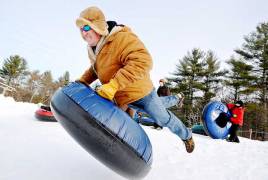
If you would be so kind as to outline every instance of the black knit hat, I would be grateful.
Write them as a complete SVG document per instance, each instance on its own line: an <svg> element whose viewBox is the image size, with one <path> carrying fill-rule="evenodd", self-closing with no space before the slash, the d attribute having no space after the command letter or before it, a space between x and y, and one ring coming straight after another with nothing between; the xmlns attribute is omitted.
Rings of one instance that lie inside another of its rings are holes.
<svg viewBox="0 0 268 180"><path fill-rule="evenodd" d="M237 105L243 107L244 105L243 101L239 100L234 103Z"/></svg>

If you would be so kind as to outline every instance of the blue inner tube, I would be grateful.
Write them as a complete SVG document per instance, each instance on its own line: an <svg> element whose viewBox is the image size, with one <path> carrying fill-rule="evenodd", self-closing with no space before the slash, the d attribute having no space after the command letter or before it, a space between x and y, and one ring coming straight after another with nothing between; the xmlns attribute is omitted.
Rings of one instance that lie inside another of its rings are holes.
<svg viewBox="0 0 268 180"><path fill-rule="evenodd" d="M224 113L226 113L229 117L230 113L226 105L221 102L215 101L211 101L213 102L210 102L204 107L202 117L204 128L207 134L211 137L215 139L225 139L229 133L229 130L231 126L231 124L230 122L226 122L223 126L218 123L219 122L221 121L221 117L220 115Z"/></svg>
<svg viewBox="0 0 268 180"><path fill-rule="evenodd" d="M107 166L119 174L130 179L141 178L147 175L151 168L152 158L152 147L149 138L141 127L124 112L111 102L99 96L89 87L77 82L73 82L59 90L53 95L51 102L51 108L53 113L56 118L73 138L93 156Z"/></svg>

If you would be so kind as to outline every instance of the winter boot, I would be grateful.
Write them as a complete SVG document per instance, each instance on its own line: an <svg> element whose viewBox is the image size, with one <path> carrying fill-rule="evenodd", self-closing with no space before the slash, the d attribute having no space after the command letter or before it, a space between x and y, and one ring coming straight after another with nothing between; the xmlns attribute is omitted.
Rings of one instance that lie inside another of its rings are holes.
<svg viewBox="0 0 268 180"><path fill-rule="evenodd" d="M231 142L240 143L240 141L238 137L236 135Z"/></svg>
<svg viewBox="0 0 268 180"><path fill-rule="evenodd" d="M191 136L191 138L187 140L183 140L184 144L185 144L186 150L188 153L192 153L195 147L195 144L193 139Z"/></svg>

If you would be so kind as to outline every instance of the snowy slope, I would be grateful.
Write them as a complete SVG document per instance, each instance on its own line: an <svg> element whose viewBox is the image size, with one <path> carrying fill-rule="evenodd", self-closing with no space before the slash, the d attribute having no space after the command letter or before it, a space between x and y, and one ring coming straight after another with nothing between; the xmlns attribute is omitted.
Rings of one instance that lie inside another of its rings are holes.
<svg viewBox="0 0 268 180"><path fill-rule="evenodd" d="M123 178L104 166L87 153L83 148L78 145L57 122L42 122L35 119L34 113L38 106L32 104L15 102L14 100L0 95L0 180L90 180L120 180L125 178ZM153 146L154 159L151 171L145 179L148 180L236 180L268 180L268 142L261 142L240 138L241 142L240 144L229 143L222 140L214 140L204 136L198 135L194 135L196 146L195 151L191 154L186 153L183 143L167 129L159 131L144 127L150 138Z"/></svg>

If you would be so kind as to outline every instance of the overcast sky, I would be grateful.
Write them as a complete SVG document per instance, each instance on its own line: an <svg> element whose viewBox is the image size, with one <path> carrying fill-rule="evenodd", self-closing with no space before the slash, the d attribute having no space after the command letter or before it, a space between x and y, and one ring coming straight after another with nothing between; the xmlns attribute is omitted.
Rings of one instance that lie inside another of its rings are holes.
<svg viewBox="0 0 268 180"><path fill-rule="evenodd" d="M244 41L243 37L253 31L259 23L268 21L268 0L227 0L223 1L209 0L204 0L200 1L194 0L183 1L179 0L135 0L131 1L125 0L115 0L111 1L99 0L94 1L78 0L0 0L0 66L2 66L4 60L11 55L18 54L26 59L31 70L39 70L43 72L50 69L55 79L68 70L73 80L79 77L89 65L85 43L82 39L78 30L75 25L75 21L82 10L89 6L97 6L103 10L107 20L114 20L122 24L129 26L140 38L144 43L153 57L154 65L151 75L155 85L157 86L158 79L165 77L175 70L175 65L187 52L196 47L204 51L211 50L215 52L222 64L234 53L233 50L241 46Z"/></svg>

